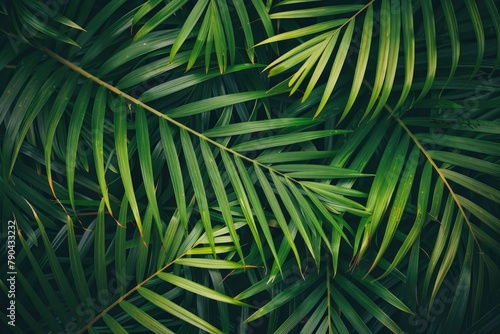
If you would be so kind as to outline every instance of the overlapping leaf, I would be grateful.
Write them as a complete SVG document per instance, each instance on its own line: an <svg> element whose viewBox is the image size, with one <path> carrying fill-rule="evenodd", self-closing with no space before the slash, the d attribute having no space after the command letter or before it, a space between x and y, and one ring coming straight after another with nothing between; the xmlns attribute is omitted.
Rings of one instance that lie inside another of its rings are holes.
<svg viewBox="0 0 500 334"><path fill-rule="evenodd" d="M21 331L149 331L163 333L202 330L209 332L239 332L262 324L268 332L412 332L420 314L416 302L429 307L445 301L444 313L429 327L455 331L487 328L496 299L499 220L498 165L498 84L491 72L498 64L499 18L496 4L488 0L484 9L473 3L389 1L334 5L318 1L170 1L91 3L70 2L42 25L32 11L48 13L45 5L26 0L12 5L0 2L1 14L16 12L0 24L4 48L0 51L1 91L0 98L2 221L17 219L18 302L29 298L32 304L16 303ZM29 41L41 49L23 44L20 31L24 27L32 35ZM304 98L286 97L284 93L297 93L304 87ZM268 65L271 79L259 73ZM81 48L67 47L74 40Z"/></svg>

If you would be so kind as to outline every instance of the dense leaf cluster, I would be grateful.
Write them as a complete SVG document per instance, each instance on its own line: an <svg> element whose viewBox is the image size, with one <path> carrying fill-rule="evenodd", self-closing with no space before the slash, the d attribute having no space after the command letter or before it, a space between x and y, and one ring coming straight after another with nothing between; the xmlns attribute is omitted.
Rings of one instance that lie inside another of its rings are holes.
<svg viewBox="0 0 500 334"><path fill-rule="evenodd" d="M160 0L136 1L0 0L0 183L2 241L7 234L7 221L16 220L16 327L9 326L6 316L0 322L14 333L144 333L290 333L456 333L491 332L499 326L500 146L500 83L497 68L500 62L500 15L495 1L368 0L364 1ZM6 280L1 280L2 299L9 295ZM9 271L2 259L1 274Z"/></svg>

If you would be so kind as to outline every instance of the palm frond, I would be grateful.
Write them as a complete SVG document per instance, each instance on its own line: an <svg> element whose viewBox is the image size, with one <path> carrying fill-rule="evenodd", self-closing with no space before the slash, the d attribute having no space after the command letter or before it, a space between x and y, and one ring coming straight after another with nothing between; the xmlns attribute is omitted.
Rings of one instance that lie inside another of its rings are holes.
<svg viewBox="0 0 500 334"><path fill-rule="evenodd" d="M17 332L193 332L230 333L256 330L273 333L304 332L471 332L496 326L498 266L499 202L499 85L493 74L499 63L500 20L495 2L488 0L483 8L474 2L387 0L334 5L320 1L217 1L73 2L55 9L43 23L35 13L49 14L49 6L25 0L12 4L0 1L1 35L0 149L2 221L16 221L17 318ZM10 287L1 282L2 293L8 296Z"/></svg>
<svg viewBox="0 0 500 334"><path fill-rule="evenodd" d="M451 63L448 79L448 83L458 69L474 65L471 77L477 74L483 63L485 48L485 27L492 27L491 31L498 41L498 11L491 1L487 3L488 13L480 13L476 4L471 2L466 2L468 17L463 18L461 6L455 6L451 1L442 1L438 3L423 1L418 11L413 9L411 1L395 1L383 0L379 5L372 0L366 4L336 5L321 7L306 8L287 11L281 11L283 7L277 5L278 12L269 16L276 20L298 20L319 16L318 23L280 33L263 41L257 45L273 42L283 42L287 51L268 66L270 76L286 73L294 73L287 82L292 88L292 93L296 92L307 78L309 82L303 92L302 101L306 100L310 95L321 75L331 67L325 88L316 87L324 93L314 115L318 116L332 96L338 77L342 74L353 77L348 101L345 106L342 121L351 109L356 98L360 93L363 80L369 83L372 88L371 96L364 108L366 117L371 111L373 117L379 113L386 103L398 110L408 98L418 101L427 96L437 78L437 63ZM426 59L426 73L423 77L416 67L416 59ZM460 37L466 33L466 26L472 27L475 33L474 39L465 39ZM470 51L466 53L460 50L469 47L476 52L476 59L471 58ZM421 81L425 83L418 94L418 88L411 83ZM393 85L400 77L404 77L402 87ZM302 41L297 47L292 42L284 43L291 39ZM362 27L355 20L364 16ZM445 16L444 21L436 22L435 17ZM416 30L415 22L422 22L421 29ZM342 41L336 48L336 40L342 35ZM370 73L370 64L374 65L375 73ZM372 47L372 41L378 41L378 47ZM399 100L394 100L397 92L401 92ZM447 28L449 34L437 33ZM442 42L444 47L437 48ZM495 53L498 59L498 47Z"/></svg>

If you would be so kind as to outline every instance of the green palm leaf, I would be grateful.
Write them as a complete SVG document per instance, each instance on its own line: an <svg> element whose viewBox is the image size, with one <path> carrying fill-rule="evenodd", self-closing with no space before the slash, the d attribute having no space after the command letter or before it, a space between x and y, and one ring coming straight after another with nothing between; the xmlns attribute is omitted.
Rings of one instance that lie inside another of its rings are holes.
<svg viewBox="0 0 500 334"><path fill-rule="evenodd" d="M499 246L499 105L500 87L494 73L499 63L500 20L496 4L489 0L481 7L473 2L389 0L334 4L324 1L157 1L72 2L55 6L24 0L13 3L0 0L0 73L0 151L1 221L15 221L15 231L3 223L2 234L8 237L4 250L11 255L13 238L18 243L15 251L16 285L16 332L142 332L169 333L258 331L284 333L415 332L423 319L429 332L482 332L495 325ZM1 291L9 300L10 285L0 283ZM436 306L443 306L441 313L432 318Z"/></svg>

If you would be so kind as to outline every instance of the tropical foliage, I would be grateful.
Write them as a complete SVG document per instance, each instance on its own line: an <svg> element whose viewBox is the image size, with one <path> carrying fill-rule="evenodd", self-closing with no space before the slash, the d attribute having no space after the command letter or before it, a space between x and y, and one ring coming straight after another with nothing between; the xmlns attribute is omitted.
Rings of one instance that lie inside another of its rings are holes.
<svg viewBox="0 0 500 334"><path fill-rule="evenodd" d="M15 328L2 316L2 324L14 333L111 332L208 333L387 333L489 333L499 325L500 145L500 84L495 70L500 62L500 16L495 1L411 0L348 1L174 0L124 1L0 0L0 106L0 170L2 239L7 238L7 221L16 219ZM6 300L12 286L1 280L2 300ZM1 274L11 271L2 259Z"/></svg>

